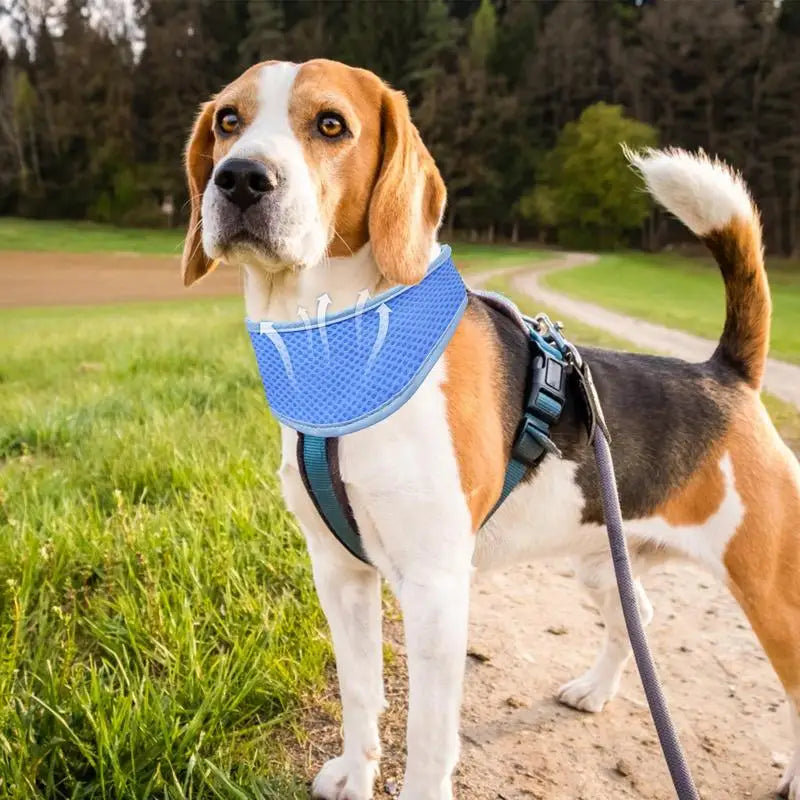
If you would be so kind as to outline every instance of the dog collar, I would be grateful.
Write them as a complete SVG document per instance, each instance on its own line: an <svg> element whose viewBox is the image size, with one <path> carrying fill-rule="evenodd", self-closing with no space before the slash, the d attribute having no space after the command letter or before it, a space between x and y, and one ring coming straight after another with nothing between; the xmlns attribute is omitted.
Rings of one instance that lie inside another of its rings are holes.
<svg viewBox="0 0 800 800"><path fill-rule="evenodd" d="M285 425L310 436L335 437L366 428L388 417L411 397L435 364L452 336L467 304L466 287L452 260L450 248L446 244L419 283L395 288L329 317L301 322L246 321L268 402L274 415Z"/></svg>

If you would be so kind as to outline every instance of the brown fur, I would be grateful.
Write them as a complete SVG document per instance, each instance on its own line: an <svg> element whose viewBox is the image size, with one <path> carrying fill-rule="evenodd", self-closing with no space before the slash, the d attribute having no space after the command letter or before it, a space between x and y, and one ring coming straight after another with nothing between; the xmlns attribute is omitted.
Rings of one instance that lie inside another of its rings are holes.
<svg viewBox="0 0 800 800"><path fill-rule="evenodd" d="M726 321L715 356L734 367L752 388L760 389L769 345L771 302L766 272L764 266L760 224L756 211L753 220L735 219L727 226L704 237L705 242L715 256L725 281L726 297Z"/></svg>
<svg viewBox="0 0 800 800"><path fill-rule="evenodd" d="M800 467L792 454L780 439L756 393L749 392L735 413L726 444L732 458L736 487L746 509L744 521L728 546L724 559L733 592L746 614L788 693L800 702Z"/></svg>
<svg viewBox="0 0 800 800"><path fill-rule="evenodd" d="M429 248L443 213L446 196L445 186L436 166L411 120L407 102L403 94L391 89L372 73L326 60L315 60L303 64L297 78L290 106L290 119L294 133L303 144L311 171L317 183L319 203L324 216L331 220L329 254L335 256L349 255L370 240L377 264L389 283L410 284L422 279L429 260ZM345 118L352 135L335 141L325 140L314 134L314 120L321 111L334 111Z"/></svg>
<svg viewBox="0 0 800 800"><path fill-rule="evenodd" d="M441 220L446 198L445 186L436 166L410 119L409 109L405 96L387 88L382 98L381 119L383 134L383 156L379 175L372 197L369 213L370 237L375 258L382 272L389 281L406 284L418 282L424 276L429 260L429 248Z"/></svg>
<svg viewBox="0 0 800 800"><path fill-rule="evenodd" d="M504 439L501 393L501 379L498 373L498 365L502 363L498 350L499 345L490 322L477 308L470 306L445 351L447 377L443 388L447 401L447 414L458 463L462 487L470 509L474 533L478 530L500 495L503 484L508 454Z"/></svg>
<svg viewBox="0 0 800 800"><path fill-rule="evenodd" d="M202 105L187 146L185 156L185 166L190 198L190 219L182 257L182 274L184 285L189 286L213 268L213 263L205 254L202 244L202 217L201 212L202 196L206 188L215 164L230 148L237 137L237 133L222 138L216 135L214 124L217 111L228 106L236 109L242 121L242 128L253 119L257 111L257 70L265 64L259 64L249 69L214 98Z"/></svg>
<svg viewBox="0 0 800 800"><path fill-rule="evenodd" d="M655 512L655 516L662 517L670 526L689 525L702 525L717 512L724 499L725 493L725 479L719 463L721 455L719 448L713 448L711 452L685 484L672 493Z"/></svg>
<svg viewBox="0 0 800 800"><path fill-rule="evenodd" d="M379 109L386 86L372 73L324 60L314 60L303 65L298 74L290 103L289 116L294 134L302 144L312 177L316 184L322 217L331 220L329 255L334 256L347 256L362 247L370 238L368 219L369 205L379 169L382 145ZM324 111L334 111L344 118L352 134L337 140L327 140L316 134L315 123L317 115Z"/></svg>

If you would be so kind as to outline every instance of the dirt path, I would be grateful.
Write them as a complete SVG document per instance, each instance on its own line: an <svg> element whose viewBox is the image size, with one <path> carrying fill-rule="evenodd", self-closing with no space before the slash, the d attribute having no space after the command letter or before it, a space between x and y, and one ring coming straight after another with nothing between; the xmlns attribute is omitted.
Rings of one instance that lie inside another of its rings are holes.
<svg viewBox="0 0 800 800"><path fill-rule="evenodd" d="M559 686L590 667L603 636L601 619L576 584L568 561L520 566L505 572L479 574L474 581L470 628L470 650L480 658L469 657L462 724L463 752L455 796L475 800L539 798L550 800L610 800L618 798L670 800L674 797L634 666L628 670L619 695L600 715L587 715L561 706L553 699ZM644 579L656 612L649 636L675 719L703 798L770 799L792 745L786 701L778 683L747 622L727 590L699 569L675 562ZM537 271L517 274L514 286L596 327L606 327L593 305L565 305L555 292L540 292L538 278L552 267L585 263L593 257L574 253L554 263L537 264ZM634 324L620 328L615 320L607 325L620 335L637 341ZM477 286L497 271L470 275L470 283ZM681 340L664 329L671 349ZM689 357L705 357L695 348Z"/></svg>
<svg viewBox="0 0 800 800"><path fill-rule="evenodd" d="M220 268L188 290L184 288L180 276L180 262L178 257L121 253L61 253L0 251L0 307L64 305L91 305L133 301L176 300L241 293L241 278L238 270Z"/></svg>

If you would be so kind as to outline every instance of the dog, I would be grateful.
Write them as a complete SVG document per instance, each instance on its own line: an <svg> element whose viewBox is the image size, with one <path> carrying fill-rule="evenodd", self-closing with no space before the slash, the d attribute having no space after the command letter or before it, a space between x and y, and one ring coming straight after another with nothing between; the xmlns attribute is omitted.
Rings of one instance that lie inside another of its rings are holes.
<svg viewBox="0 0 800 800"><path fill-rule="evenodd" d="M409 401L387 419L340 439L340 472L371 566L354 558L332 537L306 491L298 469L295 431L282 427L282 494L306 537L316 588L332 634L343 710L343 753L322 766L311 792L324 800L370 799L381 756L378 719L384 705L382 674L381 576L387 580L403 608L410 688L403 800L447 800L459 751L459 713L467 637L471 571L564 553L576 558L578 576L603 614L606 640L591 670L559 690L562 703L597 713L615 695L630 652L606 541L597 475L574 385L552 437L564 456L546 455L483 528L481 524L498 499L524 399L529 362L528 338L508 317L474 294L442 357ZM759 215L740 176L718 161L674 149L630 155L653 197L706 243L724 278L727 315L717 350L704 364L583 347L583 357L591 366L610 432L626 532L636 575L672 556L693 559L725 582L743 608L787 692L794 731L794 754L778 789L785 798L800 800L800 467L770 422L759 396L768 348L771 302L763 260ZM447 197L443 180L411 120L406 99L370 72L324 59L304 63L266 62L252 67L202 106L185 153L192 214L182 260L183 280L189 286L220 261L243 269L246 312L252 320L296 320L299 307L312 308L326 292L333 311L353 306L360 294L418 282L439 251L437 237ZM639 613L648 624L653 609L637 581Z"/></svg>

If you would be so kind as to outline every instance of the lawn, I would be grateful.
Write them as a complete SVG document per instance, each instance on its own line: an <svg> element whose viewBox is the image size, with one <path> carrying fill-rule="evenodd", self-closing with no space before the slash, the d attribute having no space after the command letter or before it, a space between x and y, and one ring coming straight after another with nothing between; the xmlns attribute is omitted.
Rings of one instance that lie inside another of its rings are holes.
<svg viewBox="0 0 800 800"><path fill-rule="evenodd" d="M8 217L0 217L0 250L75 252L124 252L150 254L176 255L181 253L184 234L184 229L158 229L154 230L125 228L80 221L42 221Z"/></svg>
<svg viewBox="0 0 800 800"><path fill-rule="evenodd" d="M305 699L322 685L330 653L301 537L281 501L275 473L280 458L276 424L269 416L242 323L241 299L173 304L135 304L119 307L3 311L0 315L0 673L0 796L7 798L282 798L306 797L275 739L275 728L290 729Z"/></svg>
<svg viewBox="0 0 800 800"><path fill-rule="evenodd" d="M722 279L715 265L711 261L682 258L677 256L625 253L603 255L597 264L551 274L544 279L547 285L564 293L645 319L688 331L712 339L719 339L724 319L724 293ZM773 300L773 317L771 355L800 364L800 263L767 259Z"/></svg>

